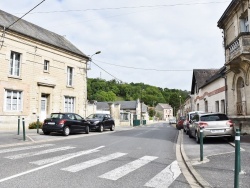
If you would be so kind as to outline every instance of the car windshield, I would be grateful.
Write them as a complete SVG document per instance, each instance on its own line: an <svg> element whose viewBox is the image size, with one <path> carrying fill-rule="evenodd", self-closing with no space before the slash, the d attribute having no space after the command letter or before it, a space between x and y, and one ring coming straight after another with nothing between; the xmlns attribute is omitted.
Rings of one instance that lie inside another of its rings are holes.
<svg viewBox="0 0 250 188"><path fill-rule="evenodd" d="M90 119L100 119L104 118L105 114L92 114L87 117Z"/></svg>
<svg viewBox="0 0 250 188"><path fill-rule="evenodd" d="M228 120L228 117L224 114L212 114L210 115L205 115L200 117L200 120L203 121L221 121Z"/></svg>
<svg viewBox="0 0 250 188"><path fill-rule="evenodd" d="M51 116L51 118L60 119L62 119L64 115L65 114L57 113L52 113Z"/></svg>

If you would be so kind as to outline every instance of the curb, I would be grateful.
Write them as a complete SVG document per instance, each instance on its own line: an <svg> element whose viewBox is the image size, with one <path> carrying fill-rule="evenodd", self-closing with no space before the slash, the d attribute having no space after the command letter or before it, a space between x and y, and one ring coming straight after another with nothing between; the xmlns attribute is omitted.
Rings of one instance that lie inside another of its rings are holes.
<svg viewBox="0 0 250 188"><path fill-rule="evenodd" d="M200 186L204 188L212 188L212 187L208 182L204 180L200 174L194 169L191 163L189 158L187 156L184 149L183 144L183 131L181 131L183 130L179 131L179 136L181 136L180 139L181 137L180 146L181 154L185 164L189 171Z"/></svg>

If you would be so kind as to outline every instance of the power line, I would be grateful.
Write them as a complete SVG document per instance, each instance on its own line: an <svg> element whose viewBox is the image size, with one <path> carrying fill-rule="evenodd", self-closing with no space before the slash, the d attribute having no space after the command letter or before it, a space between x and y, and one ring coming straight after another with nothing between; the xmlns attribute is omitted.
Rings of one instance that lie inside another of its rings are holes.
<svg viewBox="0 0 250 188"><path fill-rule="evenodd" d="M91 62L101 69L108 74L117 80L121 82L123 82L123 81L117 78L108 72L104 69L102 68L98 65L92 61Z"/></svg>
<svg viewBox="0 0 250 188"><path fill-rule="evenodd" d="M226 0L228 1L221 1L198 3L181 3L175 4L161 5L157 5L133 6L116 7L106 8L94 8L75 10L68 10L56 11L52 11L34 12L30 14L39 14L56 13L74 12L97 11L108 10L132 9L145 8L154 8L165 7L182 6L198 5L209 4L216 4L230 2L230 1ZM16 13L19 14L21 13Z"/></svg>
<svg viewBox="0 0 250 188"><path fill-rule="evenodd" d="M132 69L142 70L151 71L159 71L163 72L176 71L192 71L194 70L182 69L184 70L178 69L180 70L176 69L156 69L148 68L150 69L143 68L133 67L120 65L108 63L101 61L97 61L99 62L110 65L120 67Z"/></svg>
<svg viewBox="0 0 250 188"><path fill-rule="evenodd" d="M12 26L17 22L22 19L22 18L28 14L37 7L45 1L46 0L44 0L41 2L29 11L23 15L23 16L19 18L14 22L6 28L6 30L10 28Z"/></svg>

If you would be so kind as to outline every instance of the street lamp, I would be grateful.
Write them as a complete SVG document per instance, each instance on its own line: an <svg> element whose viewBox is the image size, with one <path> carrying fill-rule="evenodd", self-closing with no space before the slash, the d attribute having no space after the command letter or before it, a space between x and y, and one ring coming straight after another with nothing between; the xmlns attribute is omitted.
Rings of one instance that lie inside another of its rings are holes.
<svg viewBox="0 0 250 188"><path fill-rule="evenodd" d="M180 116L182 116L181 105L181 95L179 96L180 100Z"/></svg>
<svg viewBox="0 0 250 188"><path fill-rule="evenodd" d="M86 86L87 84L87 70L90 70L90 66L88 69L88 62L91 62L92 60L92 56L97 55L95 54L100 54L101 52L102 51L98 51L96 52L90 56L89 57L86 63L86 71L85 69L86 73L85 72L86 77L85 80L86 78ZM84 93L86 93L85 100L85 117L87 117L87 91ZM87 86L86 87L87 89Z"/></svg>

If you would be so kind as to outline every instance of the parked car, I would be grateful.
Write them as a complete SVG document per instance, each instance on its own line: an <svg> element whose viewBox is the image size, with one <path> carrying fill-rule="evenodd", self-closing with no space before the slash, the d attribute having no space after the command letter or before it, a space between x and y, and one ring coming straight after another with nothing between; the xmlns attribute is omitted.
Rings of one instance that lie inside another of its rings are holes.
<svg viewBox="0 0 250 188"><path fill-rule="evenodd" d="M203 129L203 138L212 137L226 137L233 142L235 134L234 127L234 123L225 114L221 113L199 113L201 114L197 114L192 118L191 123L189 126L189 136L191 137L195 137L197 143L200 143L200 130Z"/></svg>
<svg viewBox="0 0 250 188"><path fill-rule="evenodd" d="M75 113L52 113L50 117L50 118L45 119L42 128L43 132L45 135L49 135L52 132L57 132L61 133L65 136L67 136L71 133L82 132L86 132L84 133L89 134L89 122L79 115Z"/></svg>
<svg viewBox="0 0 250 188"><path fill-rule="evenodd" d="M97 131L101 132L105 129L111 129L109 130L114 131L115 127L115 123L113 118L109 115L111 114L104 114L97 113L89 115L86 119L89 123L90 121L90 130L99 130Z"/></svg>
<svg viewBox="0 0 250 188"><path fill-rule="evenodd" d="M183 129L183 123L185 120L185 116L181 116L178 121L176 125L176 128L179 130Z"/></svg>
<svg viewBox="0 0 250 188"><path fill-rule="evenodd" d="M170 119L169 120L169 124L176 124L176 118L175 117Z"/></svg>
<svg viewBox="0 0 250 188"><path fill-rule="evenodd" d="M189 125L191 120L194 116L196 114L200 113L204 113L204 111L192 111L187 113L185 121L183 123L183 129L184 131L188 136L189 132Z"/></svg>

